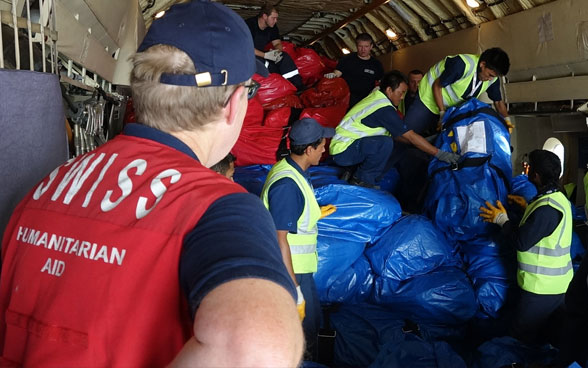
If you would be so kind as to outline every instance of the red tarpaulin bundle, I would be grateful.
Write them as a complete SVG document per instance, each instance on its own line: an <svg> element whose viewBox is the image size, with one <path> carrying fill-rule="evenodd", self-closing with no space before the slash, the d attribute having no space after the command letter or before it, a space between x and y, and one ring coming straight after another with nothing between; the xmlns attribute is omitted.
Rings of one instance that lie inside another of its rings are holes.
<svg viewBox="0 0 588 368"><path fill-rule="evenodd" d="M321 55L321 60L323 63L325 67L325 69L324 73L327 73L332 72L335 70L338 63L337 61L329 58L323 55Z"/></svg>
<svg viewBox="0 0 588 368"><path fill-rule="evenodd" d="M346 106L330 106L332 107L314 108L307 108L303 110L300 116L300 119L305 118L312 118L319 122L322 126L326 127L335 128L340 122L344 116L346 112ZM326 143L325 147L325 151L321 157L321 161L324 161L329 155L329 146L331 139L329 138Z"/></svg>
<svg viewBox="0 0 588 368"><path fill-rule="evenodd" d="M286 41L281 41L283 48L283 52L285 52L294 60L298 57L297 52L294 44L290 42Z"/></svg>
<svg viewBox="0 0 588 368"><path fill-rule="evenodd" d="M244 126L237 142L231 151L236 157L235 166L242 166L258 164L274 164L276 161L276 152L279 146L284 133L284 128L288 123L291 111L288 106L268 112L263 126Z"/></svg>
<svg viewBox="0 0 588 368"><path fill-rule="evenodd" d="M264 111L262 106L257 96L256 96L248 101L248 105L246 115L244 121L243 126L261 126L263 122L264 116Z"/></svg>
<svg viewBox="0 0 588 368"><path fill-rule="evenodd" d="M272 110L277 109L283 107L289 107L302 109L304 107L301 102L299 97L296 95L287 95L271 101L263 105L263 109L268 110Z"/></svg>
<svg viewBox="0 0 588 368"><path fill-rule="evenodd" d="M284 127L288 125L288 121L290 117L291 111L290 107L282 107L268 112L264 121L263 125L267 127L276 127L280 128Z"/></svg>
<svg viewBox="0 0 588 368"><path fill-rule="evenodd" d="M323 77L323 73L325 68L318 54L314 50L306 48L296 48L297 57L294 61L305 86L310 86Z"/></svg>
<svg viewBox="0 0 588 368"><path fill-rule="evenodd" d="M309 89L302 93L300 98L304 106L309 107L322 107L337 106L341 107L345 110L347 109L349 102L349 95L350 97L349 89L345 81L341 78L334 78L332 79L322 78L314 88Z"/></svg>
<svg viewBox="0 0 588 368"><path fill-rule="evenodd" d="M264 78L254 73L253 79L261 85L257 93L257 96L262 105L268 104L272 101L285 96L294 94L298 91L295 86L280 75L276 73L270 73L268 77Z"/></svg>

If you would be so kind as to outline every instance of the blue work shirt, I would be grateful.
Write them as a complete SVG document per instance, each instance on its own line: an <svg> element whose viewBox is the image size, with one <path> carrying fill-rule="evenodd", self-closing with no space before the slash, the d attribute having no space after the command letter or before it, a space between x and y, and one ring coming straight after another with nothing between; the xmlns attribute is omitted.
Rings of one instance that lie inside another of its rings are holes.
<svg viewBox="0 0 588 368"><path fill-rule="evenodd" d="M291 233L297 233L297 223L304 209L305 202L303 193L293 179L289 178L282 178L275 182L269 189L268 194L269 211L274 221L276 230L288 231ZM289 164L296 169L299 173L305 177L311 187L310 174L302 170L298 164L289 156L285 158Z"/></svg>
<svg viewBox="0 0 588 368"><path fill-rule="evenodd" d="M439 78L441 86L445 87L461 79L465 70L465 63L460 56L455 56L453 57L448 57L445 62L445 69ZM493 101L501 101L502 99L500 88L500 83L498 79L490 85L487 90L488 97ZM472 88L472 80L463 95L459 96L464 100L469 99L470 92ZM481 83L473 96L477 95L477 91L482 85ZM481 70L477 66L477 73Z"/></svg>
<svg viewBox="0 0 588 368"><path fill-rule="evenodd" d="M185 235L179 267L180 284L188 300L193 317L198 306L207 293L223 283L240 278L259 278L273 281L284 287L295 298L296 292L292 281L283 264L272 219L259 198L249 193L234 193L219 198L209 206L192 231ZM124 129L124 134L152 140L171 147L197 160L196 154L184 143L176 137L148 126L137 124L127 124ZM190 206L186 203L186 211L190 211Z"/></svg>

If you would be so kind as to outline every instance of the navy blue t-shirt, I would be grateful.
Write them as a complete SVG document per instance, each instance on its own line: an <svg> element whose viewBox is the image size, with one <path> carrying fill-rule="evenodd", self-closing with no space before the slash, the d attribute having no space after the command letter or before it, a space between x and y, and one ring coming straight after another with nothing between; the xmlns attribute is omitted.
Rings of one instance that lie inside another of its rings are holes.
<svg viewBox="0 0 588 368"><path fill-rule="evenodd" d="M263 30L259 29L258 17L254 17L246 20L246 23L251 33L253 40L254 48L260 51L264 51L266 45L272 41L280 39L279 30L277 24L272 27L267 27Z"/></svg>
<svg viewBox="0 0 588 368"><path fill-rule="evenodd" d="M441 86L445 87L461 79L465 70L465 63L460 56L455 56L453 57L448 57L445 62L445 69L439 78ZM499 80L498 78L488 87L487 91L488 97L493 101L501 101L502 99ZM461 97L464 101L468 99L472 88L472 81L464 93ZM475 96L479 88L481 88L481 83L480 86L476 91ZM480 71L478 66L477 71L478 73Z"/></svg>
<svg viewBox="0 0 588 368"><path fill-rule="evenodd" d="M269 211L274 221L276 230L288 231L291 233L297 233L297 222L304 209L304 197L302 192L294 180L290 178L282 178L275 182L270 188L268 192L268 197ZM288 163L304 176L312 187L308 174L302 170L298 164L297 164L288 156L286 159Z"/></svg>
<svg viewBox="0 0 588 368"><path fill-rule="evenodd" d="M359 100L366 97L374 88L383 75L383 68L381 62L373 57L367 60L364 60L358 57L356 52L342 57L336 66L336 70L342 71L342 78L348 83L351 95L357 95Z"/></svg>
<svg viewBox="0 0 588 368"><path fill-rule="evenodd" d="M296 294L294 285L283 263L277 240L275 229L271 217L257 196L247 193L233 193L220 198L211 204L192 231L185 236L179 267L180 284L188 300L193 315L206 294L223 283L240 278L259 278L273 281L287 289L294 298ZM137 124L128 124L124 130L125 134L153 140L171 147L197 160L196 155L187 145L173 136L153 128Z"/></svg>
<svg viewBox="0 0 588 368"><path fill-rule="evenodd" d="M408 131L402 119L398 114L395 108L391 106L387 106L377 110L363 119L362 124L372 128L383 127L394 137L398 137L403 135Z"/></svg>

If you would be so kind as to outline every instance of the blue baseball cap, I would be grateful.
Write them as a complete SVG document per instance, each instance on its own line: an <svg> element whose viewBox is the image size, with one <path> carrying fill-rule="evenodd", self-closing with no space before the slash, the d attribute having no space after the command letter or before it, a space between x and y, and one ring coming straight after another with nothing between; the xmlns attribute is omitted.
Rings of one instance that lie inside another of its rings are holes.
<svg viewBox="0 0 588 368"><path fill-rule="evenodd" d="M335 129L331 128L326 128L320 125L315 119L309 118L304 118L293 122L289 135L290 140L292 145L306 145L317 141L322 138L329 138L333 137L335 133Z"/></svg>
<svg viewBox="0 0 588 368"><path fill-rule="evenodd" d="M162 18L154 20L138 50L142 52L154 45L163 44L173 46L187 53L195 65L197 74L181 74L163 73L160 79L160 83L183 86L195 86L199 87L229 85L235 85L246 81L255 73L267 76L268 72L264 65L255 58L252 36L244 20L232 10L222 4L205 0L196 0L191 2L172 5Z"/></svg>

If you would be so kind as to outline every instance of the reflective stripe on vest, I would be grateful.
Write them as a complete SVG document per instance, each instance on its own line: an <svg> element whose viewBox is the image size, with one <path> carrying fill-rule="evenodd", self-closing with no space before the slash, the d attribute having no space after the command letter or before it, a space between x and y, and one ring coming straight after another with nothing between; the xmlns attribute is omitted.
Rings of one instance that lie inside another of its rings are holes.
<svg viewBox="0 0 588 368"><path fill-rule="evenodd" d="M442 88L443 105L447 108L456 105L465 100L462 97L476 74L480 55L468 54L458 54L465 64L464 72L461 78L449 85ZM419 84L419 96L424 105L435 114L439 114L439 109L435 101L433 90L434 81L439 78L445 69L445 65L446 59L455 56L448 56L433 66L426 74ZM489 81L484 81L479 91L474 97L478 98L497 79L494 78Z"/></svg>
<svg viewBox="0 0 588 368"><path fill-rule="evenodd" d="M303 211L297 222L297 234L288 233L287 237L290 248L294 273L299 274L316 272L318 263L316 248L318 231L317 226L317 222L320 216L320 208L317 202L312 188L304 176L288 163L286 159L283 159L274 165L268 175L262 191L261 198L265 206L269 209L269 200L268 195L270 187L279 180L285 178L290 178L297 184L303 195L305 204Z"/></svg>
<svg viewBox="0 0 588 368"><path fill-rule="evenodd" d="M526 210L520 224L523 225L533 211L542 206L549 206L562 213L562 219L552 234L543 238L535 245L525 252L517 251L518 268L517 279L519 286L524 290L538 294L561 294L565 292L573 276L573 271L570 253L572 234L571 209L568 199L560 192L555 192L543 196L530 204Z"/></svg>
<svg viewBox="0 0 588 368"><path fill-rule="evenodd" d="M380 90L375 90L357 104L346 114L341 122L336 128L335 134L331 141L329 149L331 155L336 155L346 150L355 140L366 137L373 136L390 136L390 133L383 127L372 128L362 124L362 120L376 111L387 106L391 106L396 109L387 97Z"/></svg>

